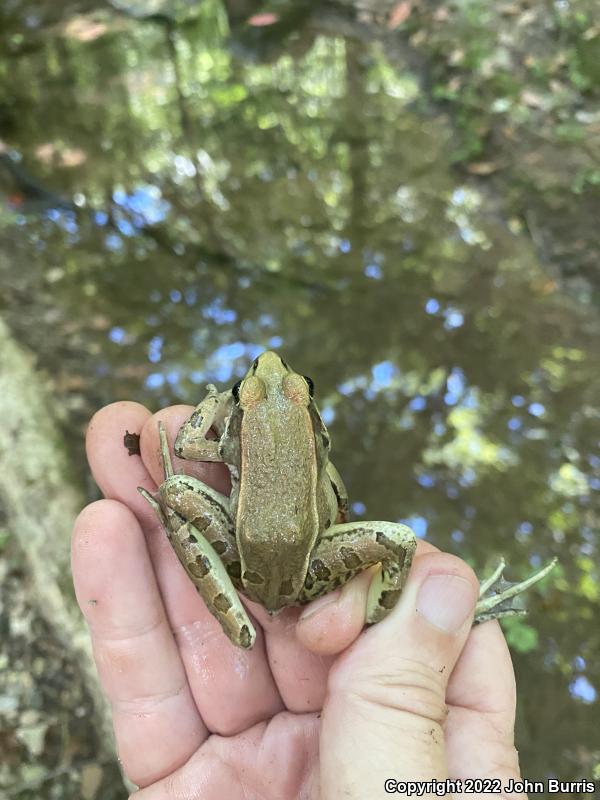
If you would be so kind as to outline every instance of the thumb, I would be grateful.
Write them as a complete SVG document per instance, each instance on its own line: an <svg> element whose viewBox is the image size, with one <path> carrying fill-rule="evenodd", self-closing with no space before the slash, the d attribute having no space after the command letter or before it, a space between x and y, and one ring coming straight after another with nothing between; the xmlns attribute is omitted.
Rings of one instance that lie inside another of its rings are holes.
<svg viewBox="0 0 600 800"><path fill-rule="evenodd" d="M416 558L399 602L389 617L365 631L354 644L339 657L330 671L327 697L323 708L320 752L321 760L321 786L323 800L390 797L383 784L389 778L399 781L442 779L448 776L443 726L447 713L445 697L449 677L468 637L479 588L475 575L463 561L451 555L434 552Z"/></svg>

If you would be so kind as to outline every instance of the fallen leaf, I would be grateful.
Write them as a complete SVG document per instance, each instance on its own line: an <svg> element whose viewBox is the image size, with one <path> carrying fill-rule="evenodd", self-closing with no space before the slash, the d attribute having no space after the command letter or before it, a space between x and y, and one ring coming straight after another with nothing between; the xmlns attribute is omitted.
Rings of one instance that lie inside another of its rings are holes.
<svg viewBox="0 0 600 800"><path fill-rule="evenodd" d="M499 169L499 165L497 163L486 161L488 162L474 162L470 163L467 167L467 171L472 174L479 175L483 176L491 174Z"/></svg>
<svg viewBox="0 0 600 800"><path fill-rule="evenodd" d="M409 40L410 44L417 47L424 43L427 39L427 35L424 29L421 29L411 36Z"/></svg>
<svg viewBox="0 0 600 800"><path fill-rule="evenodd" d="M520 5L516 4L508 3L510 4L505 4L498 7L498 11L502 14L508 16L514 16L518 15L523 11Z"/></svg>
<svg viewBox="0 0 600 800"><path fill-rule="evenodd" d="M586 30L583 34L583 41L589 41L596 38L600 35L600 26L596 25Z"/></svg>
<svg viewBox="0 0 600 800"><path fill-rule="evenodd" d="M102 36L107 32L108 26L89 17L81 16L76 16L67 23L64 28L64 32L67 37L73 38L83 42L87 42L92 41Z"/></svg>
<svg viewBox="0 0 600 800"><path fill-rule="evenodd" d="M61 166L70 167L74 167L79 166L85 162L87 157L85 152L80 148L68 148L61 152L60 157L60 162Z"/></svg>
<svg viewBox="0 0 600 800"><path fill-rule="evenodd" d="M45 163L50 163L53 159L55 152L55 147L51 142L47 142L42 144L38 145L35 151L35 155L37 159Z"/></svg>
<svg viewBox="0 0 600 800"><path fill-rule="evenodd" d="M248 25L255 27L262 27L269 26L276 23L279 19L279 15L274 13L266 12L265 13L253 15L247 21Z"/></svg>
<svg viewBox="0 0 600 800"><path fill-rule="evenodd" d="M546 99L541 95L537 93L530 90L525 89L521 94L521 98L522 102L531 107L536 108L543 108L546 103Z"/></svg>
<svg viewBox="0 0 600 800"><path fill-rule="evenodd" d="M412 8L412 3L408 0L403 0L395 6L391 11L389 16L387 25L388 29L393 30L400 26L410 15Z"/></svg>

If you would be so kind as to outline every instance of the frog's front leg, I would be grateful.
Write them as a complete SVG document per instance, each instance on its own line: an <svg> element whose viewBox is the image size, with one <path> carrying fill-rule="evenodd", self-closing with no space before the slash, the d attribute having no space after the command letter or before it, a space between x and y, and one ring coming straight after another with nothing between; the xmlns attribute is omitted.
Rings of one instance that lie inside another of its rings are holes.
<svg viewBox="0 0 600 800"><path fill-rule="evenodd" d="M348 518L348 508L349 504L348 497L348 493L341 477L338 471L331 461L327 461L326 474L330 482L336 498L337 504L337 515L335 521L339 523L345 523Z"/></svg>
<svg viewBox="0 0 600 800"><path fill-rule="evenodd" d="M388 522L368 521L333 525L322 534L311 554L303 591L298 599L299 604L304 604L337 588L365 569L376 564L381 564L381 569L374 577L369 587L367 603L367 623L375 623L384 618L391 610L399 598L409 573L416 547L416 537L411 529L401 524Z"/></svg>
<svg viewBox="0 0 600 800"><path fill-rule="evenodd" d="M164 427L159 423L162 456L165 474L165 480L159 488L158 500L143 488L138 489L155 510L182 565L209 609L219 622L228 638L236 645L245 648L252 648L256 633L240 600L234 584L240 585L240 562L228 508L228 499L196 479L183 475L173 475Z"/></svg>
<svg viewBox="0 0 600 800"><path fill-rule="evenodd" d="M177 456L187 459L199 461L223 461L222 457L219 452L219 441L207 439L206 435L212 427L219 437L222 435L233 400L230 391L219 393L214 385L210 384L207 387L207 394L178 432L174 446L174 451Z"/></svg>

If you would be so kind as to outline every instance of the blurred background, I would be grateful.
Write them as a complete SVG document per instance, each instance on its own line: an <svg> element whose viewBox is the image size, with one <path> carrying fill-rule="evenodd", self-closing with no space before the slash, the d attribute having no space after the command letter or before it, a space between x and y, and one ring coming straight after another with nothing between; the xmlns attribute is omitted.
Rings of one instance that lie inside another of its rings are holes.
<svg viewBox="0 0 600 800"><path fill-rule="evenodd" d="M600 395L600 12L595 0L524 0L372 1L146 0L1 0L0 9L0 401L5 430L0 438L0 795L9 798L124 798L126 794L94 700L94 681L70 644L81 632L66 568L70 527L80 505L99 496L84 463L83 435L93 410L117 399L139 400L154 411L170 403L198 403L207 381L230 387L264 348L276 349L300 372L310 375L333 442L334 461L348 485L354 518L402 520L439 547L464 557L484 576L504 554L514 581L558 555L561 566L528 597L530 615L504 624L513 655L519 692L517 740L524 777L600 778L600 597L598 520ZM52 525L54 502L69 497ZM37 501L45 511L31 519Z"/></svg>

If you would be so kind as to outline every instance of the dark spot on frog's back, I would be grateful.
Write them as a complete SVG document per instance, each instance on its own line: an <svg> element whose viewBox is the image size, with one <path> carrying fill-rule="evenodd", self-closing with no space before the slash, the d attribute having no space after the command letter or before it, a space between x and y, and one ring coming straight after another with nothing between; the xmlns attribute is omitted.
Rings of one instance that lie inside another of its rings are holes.
<svg viewBox="0 0 600 800"><path fill-rule="evenodd" d="M213 542L212 543L213 548L218 555L222 555L226 550L227 549L227 545L224 541L217 540Z"/></svg>
<svg viewBox="0 0 600 800"><path fill-rule="evenodd" d="M313 559L310 566L310 570L315 577L319 580L324 581L329 580L331 575L331 571L327 568L324 562L320 559Z"/></svg>
<svg viewBox="0 0 600 800"><path fill-rule="evenodd" d="M340 547L340 554L345 565L347 569L352 570L356 569L361 566L361 561L358 555L354 551L349 548L345 547Z"/></svg>

